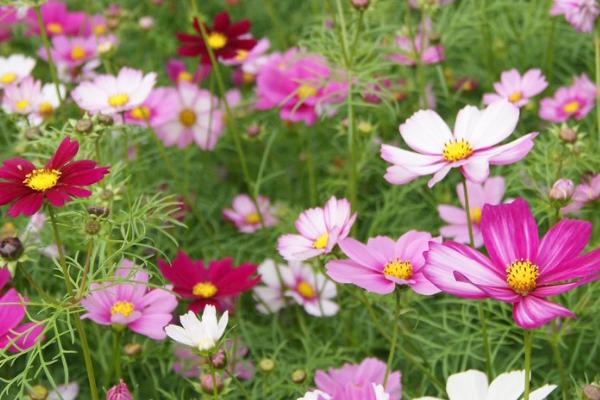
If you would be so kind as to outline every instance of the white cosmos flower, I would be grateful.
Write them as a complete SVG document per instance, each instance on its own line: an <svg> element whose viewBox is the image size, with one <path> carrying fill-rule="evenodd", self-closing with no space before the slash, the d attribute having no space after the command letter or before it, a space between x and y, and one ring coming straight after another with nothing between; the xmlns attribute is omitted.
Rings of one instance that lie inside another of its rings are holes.
<svg viewBox="0 0 600 400"><path fill-rule="evenodd" d="M390 396L387 392L386 394L384 387L381 385L372 384L374 390L375 400L390 400Z"/></svg>
<svg viewBox="0 0 600 400"><path fill-rule="evenodd" d="M446 389L449 400L519 400L524 392L525 378L525 371L523 370L504 373L500 375L489 384L487 377L483 372L476 370L470 370L452 375L447 379ZM556 387L556 385L546 385L530 393L529 400L544 400ZM414 400L442 400L434 397L422 397Z"/></svg>
<svg viewBox="0 0 600 400"><path fill-rule="evenodd" d="M35 59L19 54L14 54L6 58L4 57L0 57L0 88L4 88L13 84L17 84L30 74L36 63Z"/></svg>
<svg viewBox="0 0 600 400"><path fill-rule="evenodd" d="M332 398L331 396L326 393L319 390L316 390L308 392L302 397L297 399L298 400L331 400Z"/></svg>
<svg viewBox="0 0 600 400"><path fill-rule="evenodd" d="M308 391L303 397L296 399L299 400L331 400L332 396L322 391L318 390ZM369 399L362 399L365 400L390 400L390 394L386 393L383 386L378 384L372 383L374 397L369 397Z"/></svg>
<svg viewBox="0 0 600 400"><path fill-rule="evenodd" d="M180 316L181 326L171 324L165 327L165 331L168 336L175 341L202 351L206 351L214 348L226 329L228 321L228 313L227 310L217 322L216 308L212 305L207 305L204 309L201 320L199 320L195 313L191 311L184 315Z"/></svg>

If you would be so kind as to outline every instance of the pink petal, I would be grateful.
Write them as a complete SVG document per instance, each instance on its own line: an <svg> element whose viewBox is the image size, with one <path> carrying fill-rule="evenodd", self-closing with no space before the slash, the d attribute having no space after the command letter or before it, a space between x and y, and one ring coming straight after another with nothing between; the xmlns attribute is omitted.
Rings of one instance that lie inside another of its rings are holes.
<svg viewBox="0 0 600 400"><path fill-rule="evenodd" d="M513 306L513 317L518 326L525 329L534 329L540 327L557 318L574 318L576 315L569 310L560 305L537 297L532 295L529 295L522 298L522 300Z"/></svg>

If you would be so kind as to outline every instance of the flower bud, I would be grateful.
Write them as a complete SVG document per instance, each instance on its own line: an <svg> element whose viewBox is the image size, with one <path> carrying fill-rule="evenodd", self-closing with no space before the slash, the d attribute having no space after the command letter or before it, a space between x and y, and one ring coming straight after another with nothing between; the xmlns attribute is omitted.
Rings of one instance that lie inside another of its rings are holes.
<svg viewBox="0 0 600 400"><path fill-rule="evenodd" d="M128 388L125 382L121 379L119 383L108 390L106 400L133 400L133 397Z"/></svg>
<svg viewBox="0 0 600 400"><path fill-rule="evenodd" d="M258 365L260 370L264 372L271 372L275 368L275 364L273 360L269 358L264 358L260 360Z"/></svg>
<svg viewBox="0 0 600 400"><path fill-rule="evenodd" d="M572 196L574 192L574 185L572 181L568 179L563 179L561 178L555 182L550 191L549 194L550 199L560 201L565 201L569 200Z"/></svg>
<svg viewBox="0 0 600 400"><path fill-rule="evenodd" d="M300 383L304 382L307 377L307 375L305 371L299 369L292 372L291 377L292 381L296 384L300 384Z"/></svg>
<svg viewBox="0 0 600 400"><path fill-rule="evenodd" d="M6 260L12 260L10 261L18 260L24 252L24 248L22 243L18 237L8 237L0 240L0 257Z"/></svg>
<svg viewBox="0 0 600 400"><path fill-rule="evenodd" d="M99 114L97 117L98 122L102 124L103 125L108 126L113 125L114 121L113 117L111 115L103 114Z"/></svg>
<svg viewBox="0 0 600 400"><path fill-rule="evenodd" d="M563 126L560 130L559 133L559 137L565 142L571 144L576 142L577 140L577 131L567 126Z"/></svg>
<svg viewBox="0 0 600 400"><path fill-rule="evenodd" d="M213 383L212 376L209 374L203 374L200 378L200 382L202 390L206 393L211 394L213 393ZM221 391L223 387L223 383L221 378L219 375L215 375L215 380L217 391L217 393Z"/></svg>
<svg viewBox="0 0 600 400"><path fill-rule="evenodd" d="M28 392L28 398L31 400L46 400L49 394L48 389L41 385L36 385L32 387L31 387Z"/></svg>
<svg viewBox="0 0 600 400"><path fill-rule="evenodd" d="M252 138L258 136L261 132L261 126L255 122L253 123L247 127L247 132L248 136Z"/></svg>
<svg viewBox="0 0 600 400"><path fill-rule="evenodd" d="M600 387L593 385L585 385L583 389L583 393L585 397L589 400L600 400Z"/></svg>
<svg viewBox="0 0 600 400"><path fill-rule="evenodd" d="M100 217L107 217L109 214L109 210L107 207L97 206L89 206L87 209L88 213L95 216Z"/></svg>
<svg viewBox="0 0 600 400"><path fill-rule="evenodd" d="M25 134L24 135L26 139L31 141L34 140L38 139L41 135L41 132L39 128L35 127L30 127L25 130Z"/></svg>
<svg viewBox="0 0 600 400"><path fill-rule="evenodd" d="M86 222L85 227L85 233L92 236L96 235L100 232L101 228L101 223L94 219L91 219Z"/></svg>
<svg viewBox="0 0 600 400"><path fill-rule="evenodd" d="M91 132L93 128L93 124L91 120L87 119L82 119L77 121L75 125L75 129L77 132L82 134L86 134Z"/></svg>
<svg viewBox="0 0 600 400"><path fill-rule="evenodd" d="M227 358L226 354L224 350L220 349L214 354L210 357L210 362L215 368L220 369L224 368L227 364Z"/></svg>
<svg viewBox="0 0 600 400"><path fill-rule="evenodd" d="M150 16L144 16L139 19L138 24L141 30L148 31L152 29L154 25L154 19Z"/></svg>
<svg viewBox="0 0 600 400"><path fill-rule="evenodd" d="M142 345L139 343L128 343L124 346L123 350L124 354L128 357L132 358L138 355L142 350Z"/></svg>
<svg viewBox="0 0 600 400"><path fill-rule="evenodd" d="M368 8L370 4L370 0L350 0L351 4L355 9L360 10L364 10Z"/></svg>

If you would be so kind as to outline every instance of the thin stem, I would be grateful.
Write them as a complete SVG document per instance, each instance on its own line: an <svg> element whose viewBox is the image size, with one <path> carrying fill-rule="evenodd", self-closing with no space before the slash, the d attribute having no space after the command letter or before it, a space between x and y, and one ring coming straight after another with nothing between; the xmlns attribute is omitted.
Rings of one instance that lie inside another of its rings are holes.
<svg viewBox="0 0 600 400"><path fill-rule="evenodd" d="M90 267L91 262L91 258L93 250L93 240L89 239L87 248L85 264L84 265L84 269L82 274L82 278L79 290L78 298L82 297L85 290L86 282Z"/></svg>
<svg viewBox="0 0 600 400"><path fill-rule="evenodd" d="M568 400L568 388L569 382L567 378L564 363L560 351L560 335L558 326L556 320L553 320L551 326L551 333L549 333L550 338L549 339L552 349L554 357L559 373L560 385L561 387L563 400Z"/></svg>
<svg viewBox="0 0 600 400"><path fill-rule="evenodd" d="M396 289L396 297L395 314L393 324L393 329L391 345L386 366L386 369L383 382L383 386L385 387L391 370L391 365L393 361L394 356L398 337L399 325L399 319L401 310L400 303L400 290Z"/></svg>
<svg viewBox="0 0 600 400"><path fill-rule="evenodd" d="M122 378L121 365L121 359L120 344L121 340L122 332L121 330L113 330L113 344L112 353L113 361L112 366L114 374L115 381L119 381L120 378Z"/></svg>
<svg viewBox="0 0 600 400"><path fill-rule="evenodd" d="M58 79L55 65L53 61L48 38L45 25L43 21L39 5L33 7L34 11L36 15L41 38L43 43L48 61L51 77L54 84L58 100L59 98L59 104L62 105L63 100L61 96L60 89L60 85Z"/></svg>
<svg viewBox="0 0 600 400"><path fill-rule="evenodd" d="M213 399L217 400L219 396L218 393L217 383L216 376L215 368L211 361L210 363L209 361L210 366L212 382L213 392Z"/></svg>
<svg viewBox="0 0 600 400"><path fill-rule="evenodd" d="M552 18L551 27L550 25L550 30L547 36L547 40L548 40L546 52L545 66L546 74L548 81L552 81L553 69L553 64L555 45L555 36L556 26L558 18Z"/></svg>
<svg viewBox="0 0 600 400"><path fill-rule="evenodd" d="M533 340L531 331L524 330L524 345L525 367L525 387L523 400L529 400L530 392L530 386L531 364L531 358L532 338Z"/></svg>
<svg viewBox="0 0 600 400"><path fill-rule="evenodd" d="M469 198L466 178L465 178L463 174L463 191L464 195L465 207L467 218L467 222L469 238L470 243L471 247L475 248L473 230L472 224L472 220L470 212Z"/></svg>
<svg viewBox="0 0 600 400"><path fill-rule="evenodd" d="M596 114L598 134L598 143L600 146L600 102L598 98L598 92L600 89L600 35L599 28L594 29L594 40L595 62L595 73L597 93L596 100Z"/></svg>
<svg viewBox="0 0 600 400"><path fill-rule="evenodd" d="M309 184L309 193L310 205L313 206L317 203L317 193L316 176L314 159L313 154L313 138L312 129L306 133L306 150L304 153L307 165L308 176Z"/></svg>

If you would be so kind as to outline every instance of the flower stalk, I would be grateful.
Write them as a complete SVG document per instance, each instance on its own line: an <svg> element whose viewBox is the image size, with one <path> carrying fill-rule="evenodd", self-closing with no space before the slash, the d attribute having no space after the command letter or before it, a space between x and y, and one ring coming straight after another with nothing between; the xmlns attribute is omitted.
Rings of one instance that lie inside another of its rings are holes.
<svg viewBox="0 0 600 400"><path fill-rule="evenodd" d="M393 324L393 330L390 349L386 366L386 369L383 382L383 386L385 387L391 370L391 365L393 361L396 347L398 339L399 324L399 320L401 312L400 294L400 290L396 289L395 292L396 296L395 305L395 312Z"/></svg>
<svg viewBox="0 0 600 400"><path fill-rule="evenodd" d="M37 20L41 38L45 49L46 55L48 59L48 63L52 80L54 84L58 100L61 105L63 101L60 91L60 85L58 79L56 67L53 61L52 54L51 55L50 45L45 25L44 25L39 4L33 7Z"/></svg>
<svg viewBox="0 0 600 400"><path fill-rule="evenodd" d="M524 346L525 368L525 387L523 400L529 400L530 394L531 357L532 339L532 334L529 330L524 330Z"/></svg>

